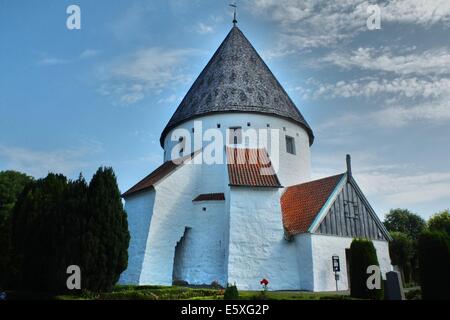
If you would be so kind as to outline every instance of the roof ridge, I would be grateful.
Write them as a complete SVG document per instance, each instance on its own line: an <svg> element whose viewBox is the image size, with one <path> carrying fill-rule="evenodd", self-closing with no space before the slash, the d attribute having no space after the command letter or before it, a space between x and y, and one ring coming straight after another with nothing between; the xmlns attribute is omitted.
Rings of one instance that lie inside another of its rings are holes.
<svg viewBox="0 0 450 320"><path fill-rule="evenodd" d="M297 187L295 186L300 186L315 182L319 182L327 179L336 178L336 177L345 175L347 173L343 172L345 173L336 174L331 176L323 177L318 179L312 180L305 182L293 185L288 186L285 188Z"/></svg>
<svg viewBox="0 0 450 320"><path fill-rule="evenodd" d="M187 160L191 160L195 158L203 149L201 148L193 152L188 155L175 159L168 160L164 162L141 180L122 194L122 197L126 197L139 192L152 188L155 184L169 175L173 172L179 167L185 164Z"/></svg>

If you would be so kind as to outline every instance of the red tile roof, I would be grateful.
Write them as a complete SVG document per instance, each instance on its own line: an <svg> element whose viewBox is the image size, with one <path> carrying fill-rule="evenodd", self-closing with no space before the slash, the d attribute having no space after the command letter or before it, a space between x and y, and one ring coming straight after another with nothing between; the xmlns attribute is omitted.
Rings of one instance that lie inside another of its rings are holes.
<svg viewBox="0 0 450 320"><path fill-rule="evenodd" d="M247 148L241 148L227 147L226 151L227 155L227 163L229 178L229 186L272 187L278 188L282 187L274 170L269 157L265 149Z"/></svg>
<svg viewBox="0 0 450 320"><path fill-rule="evenodd" d="M287 188L281 198L281 204L283 224L286 231L291 235L307 232L316 217L329 198L344 174L337 175L297 185L291 186Z"/></svg>
<svg viewBox="0 0 450 320"><path fill-rule="evenodd" d="M191 154L180 158L168 161L164 163L143 179L124 193L122 195L124 198L141 191L149 189L153 187L153 185L167 176L171 173L178 167L182 165L187 161L191 159L201 151L199 150Z"/></svg>
<svg viewBox="0 0 450 320"><path fill-rule="evenodd" d="M221 201L225 200L225 198L224 193L210 193L208 194L202 194L198 195L195 199L193 199L194 202L199 201Z"/></svg>

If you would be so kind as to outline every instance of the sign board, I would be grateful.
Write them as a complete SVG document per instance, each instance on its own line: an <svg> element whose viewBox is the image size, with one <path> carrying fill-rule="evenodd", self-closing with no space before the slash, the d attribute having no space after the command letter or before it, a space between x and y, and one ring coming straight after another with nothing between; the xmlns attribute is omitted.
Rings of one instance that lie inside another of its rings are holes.
<svg viewBox="0 0 450 320"><path fill-rule="evenodd" d="M333 271L336 272L340 272L340 265L339 256L335 255L333 255L332 258L332 263Z"/></svg>

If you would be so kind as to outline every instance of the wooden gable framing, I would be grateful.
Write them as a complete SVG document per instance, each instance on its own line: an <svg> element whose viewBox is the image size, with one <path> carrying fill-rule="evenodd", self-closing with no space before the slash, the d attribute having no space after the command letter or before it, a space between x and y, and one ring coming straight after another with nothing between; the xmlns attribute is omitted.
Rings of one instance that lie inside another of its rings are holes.
<svg viewBox="0 0 450 320"><path fill-rule="evenodd" d="M352 176L345 175L342 180L336 187L334 191L310 227L309 232L319 234L359 238L364 238L372 240L382 240L389 241L392 239L388 232L372 208L356 182Z"/></svg>

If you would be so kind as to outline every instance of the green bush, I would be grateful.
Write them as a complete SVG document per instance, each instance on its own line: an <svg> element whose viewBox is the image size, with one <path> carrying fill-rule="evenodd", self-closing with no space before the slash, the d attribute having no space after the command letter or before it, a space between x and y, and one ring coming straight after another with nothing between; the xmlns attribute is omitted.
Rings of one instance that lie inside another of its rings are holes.
<svg viewBox="0 0 450 320"><path fill-rule="evenodd" d="M380 281L382 289L368 289L366 282L369 276L367 273L368 266L375 265L379 266L378 259L377 260L376 250L371 241L362 239L354 239L351 244L350 251L350 281L351 287L350 289L352 297L366 299L382 299L384 295L381 278Z"/></svg>
<svg viewBox="0 0 450 320"><path fill-rule="evenodd" d="M419 263L421 282L422 295L423 299L430 299L434 300L439 299L450 299L450 277L448 273L450 270L450 238L443 232L424 231L419 238Z"/></svg>
<svg viewBox="0 0 450 320"><path fill-rule="evenodd" d="M403 279L405 283L411 282L411 261L413 257L414 251L414 241L409 238L406 234L399 232L391 232L392 241L389 242L389 251L391 259L392 265L396 265L402 268L404 278Z"/></svg>
<svg viewBox="0 0 450 320"><path fill-rule="evenodd" d="M408 300L421 300L421 290L419 289L413 289L415 290L411 290L405 293L405 298Z"/></svg>
<svg viewBox="0 0 450 320"><path fill-rule="evenodd" d="M216 289L223 289L223 288L218 281L214 280L216 281L212 281L210 285L211 288Z"/></svg>
<svg viewBox="0 0 450 320"><path fill-rule="evenodd" d="M234 300L239 299L239 293L237 288L236 285L227 285L227 288L225 289L224 296L224 300Z"/></svg>

